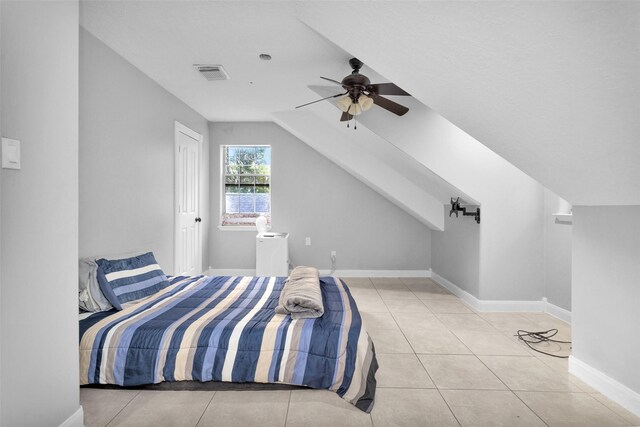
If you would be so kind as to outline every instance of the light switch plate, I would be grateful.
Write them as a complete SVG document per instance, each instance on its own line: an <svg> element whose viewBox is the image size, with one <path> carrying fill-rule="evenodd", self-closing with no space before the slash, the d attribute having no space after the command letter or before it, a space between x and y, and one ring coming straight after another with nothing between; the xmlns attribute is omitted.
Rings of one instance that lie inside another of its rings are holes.
<svg viewBox="0 0 640 427"><path fill-rule="evenodd" d="M20 154L20 149L21 143L20 141L7 138L2 138L2 168L7 169L21 169Z"/></svg>

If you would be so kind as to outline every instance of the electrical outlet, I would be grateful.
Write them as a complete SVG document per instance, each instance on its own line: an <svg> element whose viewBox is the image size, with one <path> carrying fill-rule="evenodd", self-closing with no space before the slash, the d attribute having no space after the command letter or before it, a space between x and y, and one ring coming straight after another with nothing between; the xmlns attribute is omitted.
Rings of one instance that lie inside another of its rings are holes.
<svg viewBox="0 0 640 427"><path fill-rule="evenodd" d="M331 251L331 259L334 260L336 259L336 251Z"/></svg>
<svg viewBox="0 0 640 427"><path fill-rule="evenodd" d="M306 246L310 246L311 244L311 239L310 237L306 237L305 240L305 244Z"/></svg>

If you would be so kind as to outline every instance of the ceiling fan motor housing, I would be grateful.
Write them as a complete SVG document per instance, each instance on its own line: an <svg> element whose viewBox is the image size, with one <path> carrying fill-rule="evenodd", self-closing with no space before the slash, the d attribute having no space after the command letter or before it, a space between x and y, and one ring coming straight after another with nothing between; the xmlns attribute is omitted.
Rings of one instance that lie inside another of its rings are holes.
<svg viewBox="0 0 640 427"><path fill-rule="evenodd" d="M368 87L371 85L369 78L363 75L358 73L354 73L345 77L341 83L344 88L349 92L349 96L356 102L361 94L366 91L368 91Z"/></svg>

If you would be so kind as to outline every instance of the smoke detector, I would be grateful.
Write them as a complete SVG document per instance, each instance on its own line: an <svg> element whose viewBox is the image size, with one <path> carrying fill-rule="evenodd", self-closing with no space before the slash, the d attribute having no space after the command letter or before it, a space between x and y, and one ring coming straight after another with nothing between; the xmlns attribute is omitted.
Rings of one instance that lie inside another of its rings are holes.
<svg viewBox="0 0 640 427"><path fill-rule="evenodd" d="M202 74L205 79L209 81L224 80L229 80L230 78L229 74L225 70L222 65L214 65L194 64L194 67Z"/></svg>

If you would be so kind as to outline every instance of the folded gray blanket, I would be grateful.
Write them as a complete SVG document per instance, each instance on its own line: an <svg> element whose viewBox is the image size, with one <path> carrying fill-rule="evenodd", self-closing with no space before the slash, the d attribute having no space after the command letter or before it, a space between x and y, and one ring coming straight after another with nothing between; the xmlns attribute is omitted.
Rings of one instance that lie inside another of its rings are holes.
<svg viewBox="0 0 640 427"><path fill-rule="evenodd" d="M275 310L277 314L291 314L292 319L311 318L316 318L323 315L324 309L319 279L319 273L316 268L310 267L299 266L294 268L287 280L281 292L278 305Z"/></svg>

